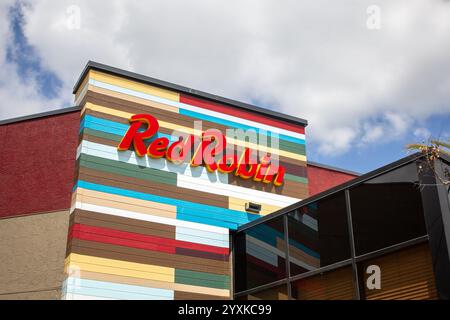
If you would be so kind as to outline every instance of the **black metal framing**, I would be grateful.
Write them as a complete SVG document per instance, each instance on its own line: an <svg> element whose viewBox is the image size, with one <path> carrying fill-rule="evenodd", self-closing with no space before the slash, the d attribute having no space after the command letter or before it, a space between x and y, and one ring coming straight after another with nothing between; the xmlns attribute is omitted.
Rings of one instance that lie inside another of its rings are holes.
<svg viewBox="0 0 450 320"><path fill-rule="evenodd" d="M246 295L260 292L269 289L277 287L284 284L287 285L288 295L289 299L292 299L290 288L291 283L298 280L311 277L336 270L346 266L350 266L355 267L353 265L370 259L374 259L385 255L394 252L423 243L428 241L428 234L420 237L416 238L391 246L348 259L304 273L292 276L287 276L286 278L243 291L234 293L235 298L241 297ZM355 282L355 276L359 276L353 272L353 282L355 290L355 296L360 299L360 293L362 288L359 282ZM287 263L289 262L289 256L288 258Z"/></svg>
<svg viewBox="0 0 450 320"><path fill-rule="evenodd" d="M355 243L354 236L352 216L351 207L350 194L349 189L345 189L344 194L345 192L345 197L347 217L347 221L349 237L350 250L351 254L352 266L352 277L355 294L355 299L360 300L361 298L360 294L361 290L359 282L358 270L355 257L356 257Z"/></svg>
<svg viewBox="0 0 450 320"><path fill-rule="evenodd" d="M283 284L287 285L288 298L292 300L291 283L296 280L303 279L351 265L352 269L355 298L360 300L363 287L359 282L360 278L358 274L358 263L369 259L373 259L399 250L414 246L421 243L430 242L430 237L437 237L430 234L430 228L427 228L428 234L377 250L360 255L356 255L351 210L350 188L359 185L365 181L403 166L423 158L423 154L415 154L371 172L342 185L305 200L274 213L240 227L234 234L236 234L272 219L283 215L285 238L286 278L240 292L234 293L235 298L277 287ZM299 208L344 190L345 196L348 226L349 230L349 237L351 252L351 258L340 262L298 275L291 276L290 271L289 239L288 220L288 213L296 211ZM441 279L450 276L450 270L446 268L445 272L436 275L436 287L439 281L446 281L447 286L449 283L448 279ZM448 203L448 197L442 200L440 196L439 206L447 210L443 214L449 212ZM448 231L446 241L450 241L450 224L445 224L445 231ZM440 298L448 298L444 295L439 293ZM448 158L443 156L443 160L450 162ZM430 244L432 252L433 256L433 246ZM444 263L450 263L448 260Z"/></svg>

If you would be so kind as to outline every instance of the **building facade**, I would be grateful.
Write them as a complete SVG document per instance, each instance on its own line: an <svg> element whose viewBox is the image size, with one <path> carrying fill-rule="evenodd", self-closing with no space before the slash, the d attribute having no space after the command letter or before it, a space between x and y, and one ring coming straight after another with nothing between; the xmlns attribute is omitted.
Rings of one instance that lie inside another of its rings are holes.
<svg viewBox="0 0 450 320"><path fill-rule="evenodd" d="M303 120L89 61L74 89L76 107L44 114L0 122L0 139L4 151L1 155L0 210L1 255L7 258L0 263L0 298L125 299L231 299L233 289L230 233L239 227L354 177L354 173L307 162L305 143L305 129L307 122ZM235 170L227 159L220 165L220 154L211 153L214 159L211 165L203 158L195 162L196 150L205 150L222 136L226 137L225 151L235 155ZM246 155L254 155L255 165L240 165ZM188 148L193 156L175 160L173 155L181 156ZM209 144L202 144L208 134L213 135ZM144 153L140 152L139 136L144 144ZM151 134L145 130L155 126L159 127ZM200 143L185 144L190 137ZM177 152L168 156L171 146Z"/></svg>

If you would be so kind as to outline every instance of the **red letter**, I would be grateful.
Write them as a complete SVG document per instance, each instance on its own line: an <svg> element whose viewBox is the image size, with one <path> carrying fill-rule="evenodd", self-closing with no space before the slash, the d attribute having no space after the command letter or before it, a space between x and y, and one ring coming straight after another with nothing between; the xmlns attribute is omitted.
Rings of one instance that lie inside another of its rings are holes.
<svg viewBox="0 0 450 320"><path fill-rule="evenodd" d="M255 175L257 168L257 164L255 163L251 163L251 152L249 148L246 148L241 157L238 164L235 174L237 176L239 176L244 179L248 179Z"/></svg>
<svg viewBox="0 0 450 320"><path fill-rule="evenodd" d="M237 167L237 158L236 154L231 154L225 155L219 160L218 165L218 171L222 173L230 173L234 171Z"/></svg>
<svg viewBox="0 0 450 320"><path fill-rule="evenodd" d="M180 164L184 162L186 155L190 153L191 148L194 142L194 135L190 134L185 140L181 136L179 141L173 143L168 149L166 153L166 158L170 161L176 164Z"/></svg>
<svg viewBox="0 0 450 320"><path fill-rule="evenodd" d="M151 137L157 132L159 128L159 124L157 120L153 116L145 114L140 114L136 115L133 115L129 120L131 124L129 128L118 146L118 150L125 151L123 150L128 150L132 141L136 154L141 157L145 155L147 150L143 140ZM138 132L138 130L142 124L147 124L147 129L143 132Z"/></svg>
<svg viewBox="0 0 450 320"><path fill-rule="evenodd" d="M260 160L260 165L259 163L257 169L256 173L253 178L254 181L259 182L263 180L269 170L270 166L270 157L266 155Z"/></svg>
<svg viewBox="0 0 450 320"><path fill-rule="evenodd" d="M275 186L281 186L283 184L285 171L284 167L280 166L279 165L278 170L274 183Z"/></svg>
<svg viewBox="0 0 450 320"><path fill-rule="evenodd" d="M194 153L190 163L191 166L198 166L204 163L206 168L209 172L213 172L218 169L217 165L214 158L217 154L221 153L226 146L226 139L224 135L218 130L214 129L209 129L202 133L202 139Z"/></svg>
<svg viewBox="0 0 450 320"><path fill-rule="evenodd" d="M153 158L160 158L164 156L166 152L166 150L169 144L169 139L165 137L161 137L156 139L149 145L149 146L147 150L147 155Z"/></svg>

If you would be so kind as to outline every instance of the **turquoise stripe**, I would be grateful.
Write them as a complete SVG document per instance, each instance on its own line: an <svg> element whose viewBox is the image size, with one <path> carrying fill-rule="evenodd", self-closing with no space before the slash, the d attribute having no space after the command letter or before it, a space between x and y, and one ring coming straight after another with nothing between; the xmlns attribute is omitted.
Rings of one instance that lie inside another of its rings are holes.
<svg viewBox="0 0 450 320"><path fill-rule="evenodd" d="M86 279L81 279L72 277L68 277L66 281L67 286L75 289L75 290L79 287L88 288L92 288L105 290L116 291L121 293L130 294L148 295L149 296L164 297L172 300L174 295L172 290L145 287L133 285L121 284L109 282L101 281Z"/></svg>
<svg viewBox="0 0 450 320"><path fill-rule="evenodd" d="M253 130L258 133L263 132L261 133L270 137L274 133L269 131L253 127L235 122L203 114L188 110L180 108L178 113L185 115L203 120L218 123L230 127L238 128L246 130ZM279 139L288 141L299 144L305 144L305 140L288 136L282 134L278 134Z"/></svg>
<svg viewBox="0 0 450 320"><path fill-rule="evenodd" d="M188 201L170 198L134 191L115 187L98 184L81 180L79 180L76 185L86 189L115 194L150 201L173 205L177 207L177 217L183 220L197 222L222 227L236 229L236 226L252 221L260 217L259 215L249 214L245 212L190 202Z"/></svg>
<svg viewBox="0 0 450 320"><path fill-rule="evenodd" d="M84 128L88 128L94 130L105 132L116 135L120 136L124 136L130 125L127 125L108 120L99 118L89 115L85 115L84 119L80 122L80 133ZM172 136L164 133L159 132L154 136L149 141L158 137L164 137L168 138L171 142L178 141L178 138ZM145 129L140 129L141 132Z"/></svg>
<svg viewBox="0 0 450 320"><path fill-rule="evenodd" d="M184 213L180 213L177 207L177 219L192 222L210 225L226 228L233 230L236 230L239 225L246 224L244 223L240 223L242 224L228 222L224 221L220 221L199 216L186 214Z"/></svg>

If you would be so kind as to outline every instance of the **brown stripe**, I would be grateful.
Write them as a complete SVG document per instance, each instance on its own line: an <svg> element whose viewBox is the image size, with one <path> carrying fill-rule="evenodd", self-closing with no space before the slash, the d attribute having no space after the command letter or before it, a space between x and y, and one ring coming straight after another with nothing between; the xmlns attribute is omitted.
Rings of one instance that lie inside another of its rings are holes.
<svg viewBox="0 0 450 320"><path fill-rule="evenodd" d="M176 228L175 226L146 221L129 218L111 215L104 214L86 210L76 209L75 212L79 217L84 217L93 219L106 221L133 226L147 228L157 228L164 231L169 232L175 232Z"/></svg>
<svg viewBox="0 0 450 320"><path fill-rule="evenodd" d="M307 177L307 171L306 166L302 166L298 164L299 163L293 164L288 162L280 163L280 165L284 167L287 173L297 176L302 177Z"/></svg>
<svg viewBox="0 0 450 320"><path fill-rule="evenodd" d="M228 197L198 191L186 188L182 188L162 183L158 183L146 180L139 179L101 171L99 171L84 167L80 167L79 179L90 182L102 184L155 195L204 204L224 208L228 208Z"/></svg>
<svg viewBox="0 0 450 320"><path fill-rule="evenodd" d="M143 113L149 113L156 117L159 120L183 126L190 128L194 128L194 122L196 119L187 116L157 108L153 108L149 106L140 104L129 100L124 100L94 92L88 91L86 103L88 102L110 108L134 114ZM202 120L202 130L205 130L213 128L221 131L225 133L226 127L216 123Z"/></svg>
<svg viewBox="0 0 450 320"><path fill-rule="evenodd" d="M115 216L107 215L102 215L101 219L96 219L95 216L92 216L83 212L80 213L77 208L72 216L73 216L73 223L77 223L92 226L108 228L122 231L142 234L146 235L162 237L171 239L175 239L176 231L174 226L167 225L143 221L144 223L137 225L129 225L129 224L111 221L108 217L116 218Z"/></svg>
<svg viewBox="0 0 450 320"><path fill-rule="evenodd" d="M185 248L176 248L176 254L182 255L207 259L219 260L224 261L228 261L230 256L226 256L214 253L207 252L194 250Z"/></svg>
<svg viewBox="0 0 450 320"><path fill-rule="evenodd" d="M72 253L74 253L124 261L146 264L156 265L166 267L218 274L229 275L230 271L228 262L215 260L189 257L181 255L146 250L115 245L95 242L77 239L72 239Z"/></svg>
<svg viewBox="0 0 450 320"><path fill-rule="evenodd" d="M236 176L230 173L228 180L229 184L266 192L272 192L270 193L286 196L303 199L308 197L309 193L307 184L297 182L285 179L283 183L280 187L276 187L273 183L267 184L260 182L256 182L251 179L246 180Z"/></svg>
<svg viewBox="0 0 450 320"><path fill-rule="evenodd" d="M174 300L230 300L230 298L219 296L203 294L188 292L178 291L174 291Z"/></svg>
<svg viewBox="0 0 450 320"><path fill-rule="evenodd" d="M92 142L97 143L114 147L117 147L119 143L119 142L92 135L88 134L85 132L84 131L83 138L83 139ZM131 151L131 148L130 149Z"/></svg>

